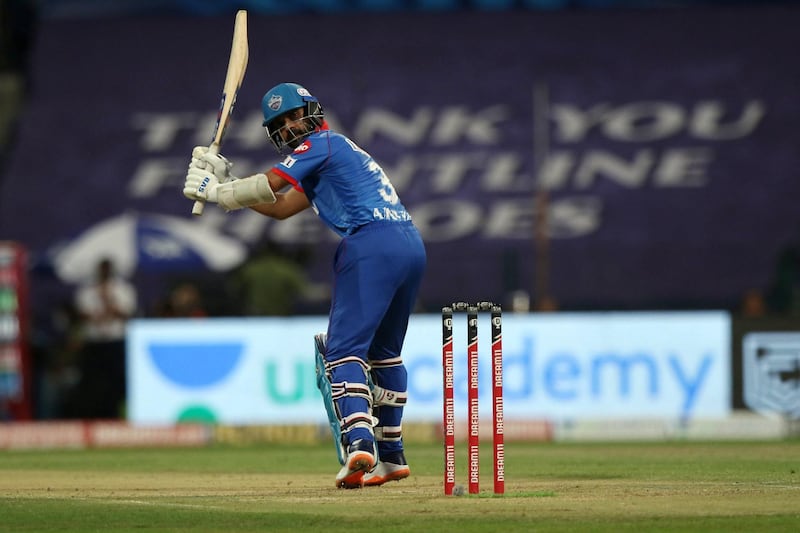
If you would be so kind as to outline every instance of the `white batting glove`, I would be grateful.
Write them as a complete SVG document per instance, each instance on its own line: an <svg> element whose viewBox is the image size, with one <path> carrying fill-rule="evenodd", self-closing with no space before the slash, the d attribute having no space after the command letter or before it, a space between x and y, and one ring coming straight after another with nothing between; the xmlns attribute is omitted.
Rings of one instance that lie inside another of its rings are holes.
<svg viewBox="0 0 800 533"><path fill-rule="evenodd" d="M233 165L228 159L221 155L212 153L207 146L195 146L192 152L192 158L190 166L194 166L197 168L210 170L216 176L220 183L224 183L233 179L238 179L231 175L230 171Z"/></svg>
<svg viewBox="0 0 800 533"><path fill-rule="evenodd" d="M214 173L204 168L199 168L193 162L189 167L185 181L183 192L184 196L191 200L200 200L214 203L218 202L218 194L219 180Z"/></svg>
<svg viewBox="0 0 800 533"><path fill-rule="evenodd" d="M214 174L205 169L200 169L195 166L190 166L186 179L183 194L191 200L201 200L219 204L225 211L231 211L260 204L270 204L276 202L276 197L270 186L266 175L262 173L240 179L232 180L221 184Z"/></svg>

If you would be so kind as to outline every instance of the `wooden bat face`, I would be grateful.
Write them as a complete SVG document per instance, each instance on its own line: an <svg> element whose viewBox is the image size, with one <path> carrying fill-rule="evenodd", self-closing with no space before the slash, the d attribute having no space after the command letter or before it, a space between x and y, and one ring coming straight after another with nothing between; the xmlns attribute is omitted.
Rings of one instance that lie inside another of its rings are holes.
<svg viewBox="0 0 800 533"><path fill-rule="evenodd" d="M226 130L247 68L249 51L247 33L247 10L240 10L236 16L231 51L217 120L212 141L219 146L222 142Z"/></svg>
<svg viewBox="0 0 800 533"><path fill-rule="evenodd" d="M247 33L247 10L239 10L236 15L231 50L218 115L209 149L214 154L219 153L225 133L229 124L238 93L240 88L247 68L249 52ZM194 204L192 213L197 216L201 216L204 208L204 202L198 200Z"/></svg>

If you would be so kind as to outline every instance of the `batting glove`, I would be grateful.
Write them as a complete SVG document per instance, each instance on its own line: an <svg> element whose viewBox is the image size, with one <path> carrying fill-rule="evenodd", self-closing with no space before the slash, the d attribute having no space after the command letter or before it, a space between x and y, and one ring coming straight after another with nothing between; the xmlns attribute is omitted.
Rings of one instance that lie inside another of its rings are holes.
<svg viewBox="0 0 800 533"><path fill-rule="evenodd" d="M189 167L185 181L183 192L184 196L191 200L200 200L215 203L218 201L218 195L219 179L211 172L204 168L200 168L193 163Z"/></svg>
<svg viewBox="0 0 800 533"><path fill-rule="evenodd" d="M208 147L202 146L196 146L192 152L192 158L190 167L194 167L208 170L216 176L220 183L224 183L233 179L238 179L234 176L232 176L230 172L233 165L228 159L221 155L211 152Z"/></svg>

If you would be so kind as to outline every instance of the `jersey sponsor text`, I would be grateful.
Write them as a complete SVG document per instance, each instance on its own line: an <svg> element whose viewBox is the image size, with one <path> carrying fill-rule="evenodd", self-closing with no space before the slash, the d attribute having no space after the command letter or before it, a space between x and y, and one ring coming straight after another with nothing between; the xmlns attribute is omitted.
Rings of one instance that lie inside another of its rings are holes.
<svg viewBox="0 0 800 533"><path fill-rule="evenodd" d="M376 220L407 221L412 219L405 209L395 209L387 207L373 208L373 218Z"/></svg>

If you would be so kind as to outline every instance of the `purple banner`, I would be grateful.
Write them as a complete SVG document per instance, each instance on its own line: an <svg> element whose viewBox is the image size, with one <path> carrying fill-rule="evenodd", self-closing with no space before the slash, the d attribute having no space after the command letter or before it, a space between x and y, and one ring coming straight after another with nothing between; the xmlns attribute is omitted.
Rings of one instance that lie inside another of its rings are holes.
<svg viewBox="0 0 800 533"><path fill-rule="evenodd" d="M239 176L266 169L277 160L261 129L260 95L282 80L302 83L323 101L331 126L348 134L383 165L426 239L430 266L421 295L421 306L431 311L452 300L507 300L519 288L537 297L549 290L563 308L642 308L734 306L748 288L768 289L781 250L800 239L800 151L798 147L800 65L794 52L800 49L800 9L774 8L753 9L530 13L419 14L250 17L250 62L224 149ZM127 211L191 219L191 203L181 196L182 181L192 145L209 144L227 63L233 18L154 18L43 22L32 62L32 91L18 133L15 151L0 185L0 239L20 240L41 260L80 232ZM289 221L275 222L251 212L224 213L211 205L196 223L238 240L253 253L268 240L314 249L313 279L326 282L335 238L310 211Z"/></svg>

